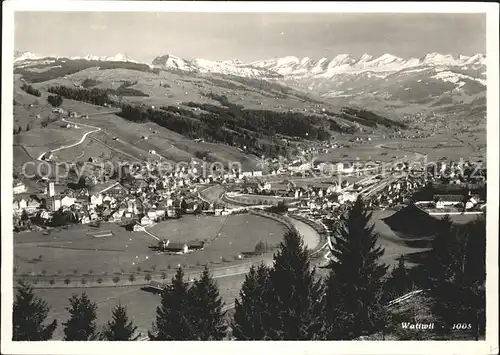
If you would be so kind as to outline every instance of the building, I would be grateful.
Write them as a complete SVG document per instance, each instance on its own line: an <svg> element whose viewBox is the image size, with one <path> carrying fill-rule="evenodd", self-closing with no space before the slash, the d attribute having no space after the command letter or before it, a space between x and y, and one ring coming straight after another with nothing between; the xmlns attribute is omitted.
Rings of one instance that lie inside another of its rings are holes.
<svg viewBox="0 0 500 355"><path fill-rule="evenodd" d="M21 182L18 182L14 184L13 188L13 192L14 194L18 194L26 192L27 189L26 188L25 184Z"/></svg>
<svg viewBox="0 0 500 355"><path fill-rule="evenodd" d="M434 195L433 199L436 205L436 208L440 209L444 208L448 206L455 206L459 204L463 204L464 202L464 196L462 195Z"/></svg>
<svg viewBox="0 0 500 355"><path fill-rule="evenodd" d="M337 171L340 172L346 173L350 173L354 172L354 165L346 162L341 162L336 164Z"/></svg>
<svg viewBox="0 0 500 355"><path fill-rule="evenodd" d="M153 223L151 219L147 216L143 216L140 220L140 224L143 226L150 225Z"/></svg>
<svg viewBox="0 0 500 355"><path fill-rule="evenodd" d="M51 196L53 197L48 197L46 200L46 208L51 211L57 211L62 206L61 204L61 200L60 196Z"/></svg>
<svg viewBox="0 0 500 355"><path fill-rule="evenodd" d="M67 195L63 197L62 197L60 201L61 202L61 206L67 207L71 207L75 202L75 198Z"/></svg>
<svg viewBox="0 0 500 355"><path fill-rule="evenodd" d="M95 194L90 196L90 202L91 206L98 206L102 204L103 202L103 198L101 194Z"/></svg>
<svg viewBox="0 0 500 355"><path fill-rule="evenodd" d="M26 209L27 205L27 202L25 198L21 197L19 198L14 198L13 201L13 212L14 214L18 214L22 213L22 211Z"/></svg>
<svg viewBox="0 0 500 355"><path fill-rule="evenodd" d="M174 242L170 242L170 240L163 240L158 243L159 250L166 252L184 254L189 252L189 248L187 244L185 243Z"/></svg>

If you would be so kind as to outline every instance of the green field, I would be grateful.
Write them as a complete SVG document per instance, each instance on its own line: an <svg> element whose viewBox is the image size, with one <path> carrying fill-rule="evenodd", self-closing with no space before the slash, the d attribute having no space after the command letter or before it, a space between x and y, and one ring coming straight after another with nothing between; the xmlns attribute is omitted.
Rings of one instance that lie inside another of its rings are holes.
<svg viewBox="0 0 500 355"><path fill-rule="evenodd" d="M111 318L111 309L119 302L126 305L128 313L138 327L138 331L145 335L155 318L155 312L160 300L160 296L141 290L136 286L125 286L123 287L79 288L49 289L36 289L36 293L47 301L52 307L48 318L58 320L59 326L54 335L54 339L62 339L63 333L61 323L67 319L68 314L64 307L70 306L68 300L71 295L86 292L92 300L98 304L98 317L97 322L101 325ZM378 243L386 249L382 260L386 263L393 265L397 263L397 259L402 253L415 252L421 250L403 245L381 219L387 217L395 211L375 211L373 215L376 230L380 235ZM238 294L245 274L224 277L216 279L223 301L227 304L233 303ZM325 269L319 269L318 274L325 275L329 271ZM259 220L259 229L264 229L263 220ZM234 216L238 218L247 216Z"/></svg>
<svg viewBox="0 0 500 355"><path fill-rule="evenodd" d="M261 240L266 241L273 246L280 242L284 231L282 226L275 221L249 214L218 217L186 216L178 220L170 220L154 226L150 231L159 237L182 242L186 241L207 240L204 250L182 255L172 255L158 254L148 247L157 244L157 240L144 232L129 232L119 225L106 223L101 226L99 230L110 230L114 236L96 238L88 234L96 230L91 227L77 226L67 230L54 231L49 235L44 235L40 232L21 233L14 236L14 264L18 275L26 274L64 276L91 274L96 275L119 273L132 273L149 270L166 271L180 264L186 267L198 267L205 264L216 266L228 262L238 260L238 255L247 252L252 252L256 244Z"/></svg>
<svg viewBox="0 0 500 355"><path fill-rule="evenodd" d="M145 336L152 327L152 323L155 319L156 313L156 308L160 302L160 296L143 290L136 286L126 286L122 287L80 288L48 289L36 289L35 293L47 301L51 307L48 317L50 319L57 319L58 323L58 327L53 335L55 340L62 339L64 335L62 322L66 321L69 315L65 308L69 306L68 299L74 294L79 294L86 292L90 299L97 303L98 308L97 317L97 323L101 326L111 319L112 308L119 302L127 307L128 314L138 328L138 332ZM232 304L238 295L245 275L235 275L216 279L223 301L227 304Z"/></svg>

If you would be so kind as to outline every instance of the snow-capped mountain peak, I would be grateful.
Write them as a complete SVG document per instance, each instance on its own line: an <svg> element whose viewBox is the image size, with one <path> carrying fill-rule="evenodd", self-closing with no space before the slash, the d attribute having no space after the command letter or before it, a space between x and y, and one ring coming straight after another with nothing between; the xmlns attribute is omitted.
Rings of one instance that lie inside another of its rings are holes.
<svg viewBox="0 0 500 355"><path fill-rule="evenodd" d="M40 57L31 52L27 51L21 52L23 51L15 51L14 56L14 62L17 62L27 60L34 60L39 58Z"/></svg>

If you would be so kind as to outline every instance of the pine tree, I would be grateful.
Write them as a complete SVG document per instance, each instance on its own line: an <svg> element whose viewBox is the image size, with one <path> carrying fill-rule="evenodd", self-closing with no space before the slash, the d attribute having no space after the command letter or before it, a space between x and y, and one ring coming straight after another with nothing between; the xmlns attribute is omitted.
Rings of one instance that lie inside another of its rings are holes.
<svg viewBox="0 0 500 355"><path fill-rule="evenodd" d="M404 259L401 257L399 258L397 266L393 267L384 285L384 301L388 302L389 301L396 298L401 296L410 291L413 285L412 279L410 277L409 270L406 268Z"/></svg>
<svg viewBox="0 0 500 355"><path fill-rule="evenodd" d="M42 325L47 317L50 308L44 300L34 295L33 288L25 282L20 282L13 308L13 341L39 341L50 340L57 326L57 321L55 320L47 326Z"/></svg>
<svg viewBox="0 0 500 355"><path fill-rule="evenodd" d="M156 320L153 324L153 330L148 332L148 335L151 340L189 340L196 339L195 328L193 327L192 314L192 305L189 298L189 289L187 284L184 280L184 273L180 267L169 285L162 292L161 304L157 307L156 316Z"/></svg>
<svg viewBox="0 0 500 355"><path fill-rule="evenodd" d="M108 322L103 331L102 336L103 340L114 341L122 341L137 340L140 335L134 335L137 329L129 319L126 312L126 308L119 303L112 311L112 320Z"/></svg>
<svg viewBox="0 0 500 355"><path fill-rule="evenodd" d="M239 340L264 340L266 336L267 332L265 327L268 322L266 318L267 312L266 296L269 291L270 282L269 277L270 269L262 263L258 267L252 266L246 276L238 297L241 299L235 299L235 311L231 327L233 336Z"/></svg>
<svg viewBox="0 0 500 355"><path fill-rule="evenodd" d="M485 322L485 284L486 270L485 266L486 244L486 227L484 219L471 222L460 228L451 226L451 222L447 221L448 229L444 229L437 234L434 241L430 264L434 269L428 270L432 282L431 293L433 300L432 310L442 326L439 334L446 334L454 323L469 323L473 325L474 337L478 338L480 334L484 332Z"/></svg>
<svg viewBox="0 0 500 355"><path fill-rule="evenodd" d="M75 294L69 299L70 305L67 309L70 314L70 318L67 321L63 323L64 327L64 340L75 341L80 341L97 340L99 335L97 331L96 319L97 313L97 305L89 299L86 293L82 293L81 296Z"/></svg>
<svg viewBox="0 0 500 355"><path fill-rule="evenodd" d="M321 281L315 279L315 270L311 270L308 250L303 245L302 237L295 230L285 233L284 239L280 244L277 252L274 256L274 264L269 274L270 288L264 295L269 313L265 320L265 329L268 329L267 339L278 340L311 340L318 339L321 335L323 324L321 317L321 302L323 291Z"/></svg>
<svg viewBox="0 0 500 355"><path fill-rule="evenodd" d="M433 283L452 277L453 271L458 266L460 249L459 235L449 216L445 216L442 220L432 242L432 248L430 261L427 265L427 272L430 280Z"/></svg>
<svg viewBox="0 0 500 355"><path fill-rule="evenodd" d="M343 340L352 339L384 329L387 319L387 315L383 301L383 279L387 270L387 266L379 261L384 251L377 243L378 235L372 231L374 227L369 225L372 214L367 210L361 198L358 198L345 218L341 222L338 226L331 251L333 259L330 264L331 270L325 282L326 286L325 309L325 322L329 327L326 338L330 340Z"/></svg>
<svg viewBox="0 0 500 355"><path fill-rule="evenodd" d="M190 290L190 301L192 302L193 312L192 318L196 332L196 340L221 340L225 337L227 329L225 314L222 310L223 306L223 302L220 296L218 286L210 274L208 267L205 267L199 280L196 280Z"/></svg>

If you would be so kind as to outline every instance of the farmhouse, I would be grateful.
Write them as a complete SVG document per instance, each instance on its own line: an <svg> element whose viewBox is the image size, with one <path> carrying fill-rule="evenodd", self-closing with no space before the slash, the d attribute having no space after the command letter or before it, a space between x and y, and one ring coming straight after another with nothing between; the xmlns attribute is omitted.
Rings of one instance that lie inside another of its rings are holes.
<svg viewBox="0 0 500 355"><path fill-rule="evenodd" d="M435 195L433 198L436 204L436 208L442 209L448 206L454 206L460 204L464 202L464 196L462 195Z"/></svg>
<svg viewBox="0 0 500 355"><path fill-rule="evenodd" d="M22 198L14 198L13 201L13 212L17 214L22 212L22 211L26 209L27 205L27 203L26 199L21 197Z"/></svg>
<svg viewBox="0 0 500 355"><path fill-rule="evenodd" d="M336 167L338 172L351 173L354 171L354 165L346 162L339 162L341 163L337 163Z"/></svg>
<svg viewBox="0 0 500 355"><path fill-rule="evenodd" d="M153 223L150 217L146 216L143 216L140 220L140 224L143 226L150 225Z"/></svg>
<svg viewBox="0 0 500 355"><path fill-rule="evenodd" d="M189 248L187 244L186 243L170 242L170 240L163 240L161 241L160 241L158 246L161 250L165 252L178 253L184 254L189 252Z"/></svg>
<svg viewBox="0 0 500 355"><path fill-rule="evenodd" d="M13 188L13 192L14 194L18 194L26 192L26 187L24 183L20 182L15 182Z"/></svg>

